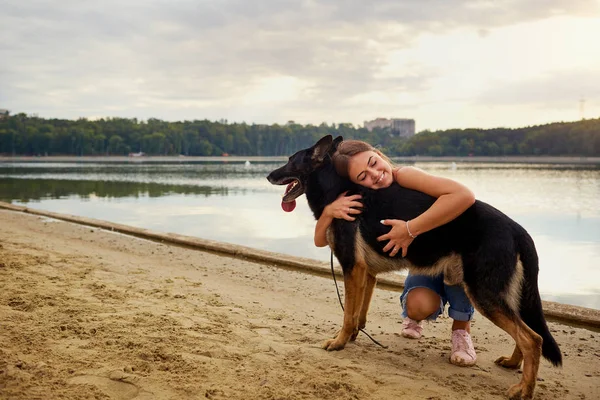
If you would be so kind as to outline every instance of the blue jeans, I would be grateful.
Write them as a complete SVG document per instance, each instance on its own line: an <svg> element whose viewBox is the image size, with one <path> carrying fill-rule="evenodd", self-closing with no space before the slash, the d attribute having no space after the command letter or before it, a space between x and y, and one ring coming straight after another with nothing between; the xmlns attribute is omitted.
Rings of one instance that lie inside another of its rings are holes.
<svg viewBox="0 0 600 400"><path fill-rule="evenodd" d="M440 305L439 309L428 317L427 320L435 320L438 316L442 314L446 303L449 303L449 307L448 314L450 318L460 321L469 321L473 318L474 309L466 295L461 285L446 285L443 280L443 274L435 277L409 274L406 279L403 293L400 298L400 302L403 310L401 315L405 318L407 317L406 306L406 301L407 295L413 288L427 288L432 290L440 296Z"/></svg>

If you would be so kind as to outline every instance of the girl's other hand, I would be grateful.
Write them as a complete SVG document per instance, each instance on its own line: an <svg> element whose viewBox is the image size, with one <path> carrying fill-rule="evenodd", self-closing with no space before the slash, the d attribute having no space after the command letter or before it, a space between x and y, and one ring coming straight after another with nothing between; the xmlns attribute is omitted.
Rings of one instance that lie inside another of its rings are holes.
<svg viewBox="0 0 600 400"><path fill-rule="evenodd" d="M353 221L356 219L351 215L356 215L362 213L361 209L363 206L362 202L357 201L363 197L357 194L357 195L346 196L347 192L344 192L338 196L336 200L325 207L325 212L333 218L340 219L344 219L348 221Z"/></svg>
<svg viewBox="0 0 600 400"><path fill-rule="evenodd" d="M410 236L406 226L406 222L402 220L391 219L381 220L382 225L392 226L391 230L387 233L377 238L378 241L390 240L384 247L382 251L386 252L391 251L388 256L393 257L402 249L402 257L406 257L408 248L414 239Z"/></svg>

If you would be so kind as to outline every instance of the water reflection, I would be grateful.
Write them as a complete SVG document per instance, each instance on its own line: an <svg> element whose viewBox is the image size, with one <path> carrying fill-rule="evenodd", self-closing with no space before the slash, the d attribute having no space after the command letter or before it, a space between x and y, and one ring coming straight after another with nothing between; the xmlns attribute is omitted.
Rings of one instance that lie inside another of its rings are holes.
<svg viewBox="0 0 600 400"><path fill-rule="evenodd" d="M265 177L278 163L234 164L213 163L191 164L79 164L73 163L39 164L0 164L0 199L18 204L36 203L30 206L51 211L86 216L164 232L171 232L239 244L262 249L328 261L330 251L313 247L314 220L305 200L301 198L294 213L284 213L279 206L283 188L268 184ZM492 204L523 225L534 238L540 257L540 290L544 299L600 308L600 270L597 266L600 252L600 169L563 166L557 168L537 165L458 164L454 170L448 163L415 164L435 174L452 178L467 184L479 198Z"/></svg>
<svg viewBox="0 0 600 400"><path fill-rule="evenodd" d="M58 179L54 180L36 178L27 180L12 178L0 178L0 200L8 202L16 200L26 203L32 201L47 199L58 199L70 197L77 197L84 200L94 197L108 198L143 197L161 197L176 194L189 194L206 196L215 195L227 196L230 188L219 186L206 186L172 185L147 182L135 182L71 180Z"/></svg>

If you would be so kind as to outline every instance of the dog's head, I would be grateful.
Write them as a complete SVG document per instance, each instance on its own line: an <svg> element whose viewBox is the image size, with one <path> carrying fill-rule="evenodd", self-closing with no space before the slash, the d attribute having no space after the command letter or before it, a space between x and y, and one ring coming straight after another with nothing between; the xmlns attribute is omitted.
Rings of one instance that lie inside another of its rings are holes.
<svg viewBox="0 0 600 400"><path fill-rule="evenodd" d="M332 155L343 138L339 136L334 140L331 135L327 135L319 140L316 144L309 148L297 152L290 157L287 164L271 172L267 178L271 184L278 185L287 185L285 192L282 199L282 207L284 211L291 212L295 207L296 203L295 199L305 193L308 177L314 172L330 162Z"/></svg>

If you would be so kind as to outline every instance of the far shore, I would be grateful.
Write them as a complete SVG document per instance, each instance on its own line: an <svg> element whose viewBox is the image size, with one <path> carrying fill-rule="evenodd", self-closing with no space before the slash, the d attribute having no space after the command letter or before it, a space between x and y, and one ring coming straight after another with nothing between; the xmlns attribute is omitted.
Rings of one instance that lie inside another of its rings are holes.
<svg viewBox="0 0 600 400"><path fill-rule="evenodd" d="M86 163L102 162L135 163L174 163L183 162L187 163L204 162L244 163L249 162L283 162L287 160L288 156L167 156L12 156L0 155L0 162L49 162ZM494 157L486 156L445 156L441 157L425 156L408 156L404 157L390 157L395 161L401 163L443 163L447 162L466 163L546 164L556 164L600 165L600 157L554 156L498 156Z"/></svg>

